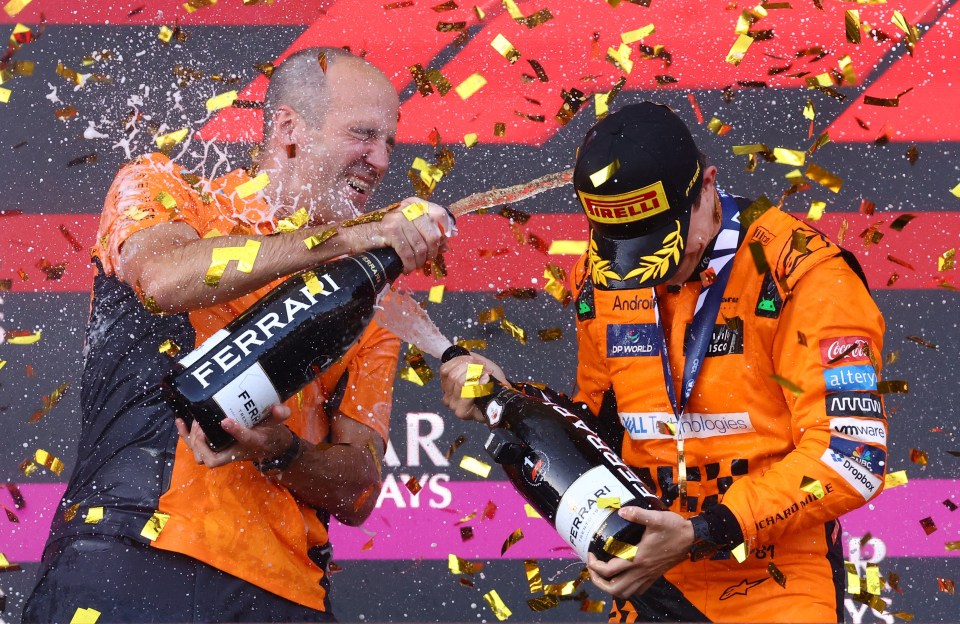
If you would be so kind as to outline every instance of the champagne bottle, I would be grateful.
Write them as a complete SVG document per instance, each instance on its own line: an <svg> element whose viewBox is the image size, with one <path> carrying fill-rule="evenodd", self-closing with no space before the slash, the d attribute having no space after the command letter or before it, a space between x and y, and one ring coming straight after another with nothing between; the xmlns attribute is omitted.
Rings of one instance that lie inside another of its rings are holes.
<svg viewBox="0 0 960 624"><path fill-rule="evenodd" d="M196 420L203 430L213 450L222 450L235 441L219 424L223 419L229 417L250 428L267 417L270 406L285 401L346 353L364 331L372 317L378 296L403 271L402 261L393 249L384 248L346 257L291 276L226 326L180 360L162 384L162 392L177 416L189 422Z"/></svg>
<svg viewBox="0 0 960 624"><path fill-rule="evenodd" d="M540 396L531 396L495 382L492 394L475 399L475 403L485 415L492 429L484 446L495 462L502 465L510 480L521 494L558 532L586 563L588 552L605 562L625 545L637 545L645 528L621 518L616 509L600 506L600 499L617 499L620 506L638 506L646 509L665 510L665 506L622 459L578 416L558 402L550 392L537 391ZM443 355L443 362L469 352L458 346L452 346Z"/></svg>

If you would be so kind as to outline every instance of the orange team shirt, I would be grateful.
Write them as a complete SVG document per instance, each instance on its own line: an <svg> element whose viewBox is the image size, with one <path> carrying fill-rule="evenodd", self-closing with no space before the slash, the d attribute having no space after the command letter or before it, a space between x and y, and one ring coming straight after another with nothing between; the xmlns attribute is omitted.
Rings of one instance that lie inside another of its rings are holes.
<svg viewBox="0 0 960 624"><path fill-rule="evenodd" d="M236 462L214 469L196 464L192 453L181 439L178 444L169 487L159 500L159 511L170 516L153 546L188 555L276 594L315 609L324 610L323 570L308 558L310 548L328 543L328 533L316 510L297 501L288 490L268 480L249 462ZM161 223L184 222L202 236L224 234L271 234L275 226L268 204L256 193L243 199L236 194L236 187L250 179L242 168L211 180L192 176L160 153L138 158L120 170L107 196L93 255L99 259L107 276L115 273L122 243L134 233ZM304 439L315 444L327 438L330 422L324 406L343 374L348 373L348 381L339 409L344 415L373 429L387 441L394 375L398 360L400 340L373 322L344 357L285 403L293 412L286 424ZM189 312L189 320L196 332L196 346L230 322L278 284L280 279L251 293L228 302Z"/></svg>

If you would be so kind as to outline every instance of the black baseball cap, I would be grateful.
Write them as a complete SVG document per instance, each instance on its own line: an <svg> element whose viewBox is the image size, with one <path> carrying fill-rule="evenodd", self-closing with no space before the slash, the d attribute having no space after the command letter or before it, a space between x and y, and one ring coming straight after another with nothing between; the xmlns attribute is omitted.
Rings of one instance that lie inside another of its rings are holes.
<svg viewBox="0 0 960 624"><path fill-rule="evenodd" d="M591 238L588 251L593 279L598 288L612 289L650 287L664 282L676 272L686 246L691 210L701 191L705 161L685 123L668 106L647 102L625 106L596 123L588 132L578 152L573 179L573 183L590 224Z"/></svg>

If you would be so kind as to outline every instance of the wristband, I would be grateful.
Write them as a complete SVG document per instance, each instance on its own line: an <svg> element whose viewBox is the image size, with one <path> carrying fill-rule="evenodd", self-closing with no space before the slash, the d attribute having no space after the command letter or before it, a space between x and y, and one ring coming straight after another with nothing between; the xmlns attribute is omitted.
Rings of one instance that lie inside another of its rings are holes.
<svg viewBox="0 0 960 624"><path fill-rule="evenodd" d="M689 551L691 561L697 561L711 557L720 550L719 545L713 542L709 524L702 516L698 515L689 518L694 530L694 539Z"/></svg>
<svg viewBox="0 0 960 624"><path fill-rule="evenodd" d="M269 476L274 476L288 469L293 462L299 457L302 451L302 440L296 434L291 431L292 439L290 446L281 454L270 459L259 462L254 462L254 466L262 473Z"/></svg>

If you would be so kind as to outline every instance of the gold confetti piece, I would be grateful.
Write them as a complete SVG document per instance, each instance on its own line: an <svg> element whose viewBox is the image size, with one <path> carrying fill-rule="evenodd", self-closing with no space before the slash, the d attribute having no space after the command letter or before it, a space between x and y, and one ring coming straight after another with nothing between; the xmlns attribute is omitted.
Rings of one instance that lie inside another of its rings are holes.
<svg viewBox="0 0 960 624"><path fill-rule="evenodd" d="M521 528L517 528L514 532L509 535L503 544L501 550L501 557L505 554L507 550L523 539L524 535Z"/></svg>
<svg viewBox="0 0 960 624"><path fill-rule="evenodd" d="M239 185L234 189L239 198L246 198L263 189L270 183L269 175L265 172L258 175L254 178L247 181Z"/></svg>
<svg viewBox="0 0 960 624"><path fill-rule="evenodd" d="M860 578L855 564L848 561L844 561L844 565L847 575L847 592L855 596L861 593L861 587Z"/></svg>
<svg viewBox="0 0 960 624"><path fill-rule="evenodd" d="M728 54L725 60L728 63L738 66L743 59L748 49L754 40L753 38L745 34L740 34Z"/></svg>
<svg viewBox="0 0 960 624"><path fill-rule="evenodd" d="M140 535L154 542L158 538L170 516L166 514L156 511L147 522L142 529Z"/></svg>
<svg viewBox="0 0 960 624"><path fill-rule="evenodd" d="M432 303L442 303L445 287L443 284L431 286L428 296L428 301Z"/></svg>
<svg viewBox="0 0 960 624"><path fill-rule="evenodd" d="M338 229L335 227L330 227L319 235L313 235L303 240L305 245L309 250L322 244L334 236L338 234Z"/></svg>
<svg viewBox="0 0 960 624"><path fill-rule="evenodd" d="M448 567L452 574L464 574L473 575L483 570L484 564L480 562L470 562L459 557L453 554L448 554Z"/></svg>
<svg viewBox="0 0 960 624"><path fill-rule="evenodd" d="M102 612L92 608L77 608L69 624L96 624Z"/></svg>
<svg viewBox="0 0 960 624"><path fill-rule="evenodd" d="M912 448L910 450L910 459L913 463L924 466L928 465L928 454L920 449Z"/></svg>
<svg viewBox="0 0 960 624"><path fill-rule="evenodd" d="M206 107L209 112L212 112L231 106L238 97L237 91L233 90L218 95L208 99L206 102Z"/></svg>
<svg viewBox="0 0 960 624"><path fill-rule="evenodd" d="M520 53L516 49L502 34L498 34L490 44L499 54L508 60L510 64L514 64L520 57Z"/></svg>
<svg viewBox="0 0 960 624"><path fill-rule="evenodd" d="M458 340L457 343L458 345L463 347L470 351L483 350L487 349L487 344L485 339L477 339L473 340Z"/></svg>
<svg viewBox="0 0 960 624"><path fill-rule="evenodd" d="M169 153L170 150L185 139L186 139L189 134L189 129L187 128L161 135L157 135L154 140L154 141L158 148L163 153Z"/></svg>
<svg viewBox="0 0 960 624"><path fill-rule="evenodd" d="M415 384L419 386L424 386L425 384L424 380L422 380L417 372L411 367L405 367L400 371L399 375L402 380L408 381Z"/></svg>
<svg viewBox="0 0 960 624"><path fill-rule="evenodd" d="M64 463L58 458L47 451L42 449L37 449L32 460L36 465L45 467L46 468L58 476L60 476L65 467Z"/></svg>
<svg viewBox="0 0 960 624"><path fill-rule="evenodd" d="M742 563L747 559L748 553L745 543L741 543L730 551L732 555L738 563Z"/></svg>
<svg viewBox="0 0 960 624"><path fill-rule="evenodd" d="M621 43L617 50L610 46L607 51L606 60L612 63L616 67L628 75L632 72L633 62L630 58L633 50L625 44Z"/></svg>
<svg viewBox="0 0 960 624"><path fill-rule="evenodd" d="M487 83L486 79L479 73L474 73L458 85L455 89L458 96L465 100L473 95Z"/></svg>
<svg viewBox="0 0 960 624"><path fill-rule="evenodd" d="M248 273L252 272L261 244L258 240L247 240L243 247L225 247L215 248L212 252L212 260L204 280L208 286L217 286L229 262L237 261L236 269L241 272Z"/></svg>
<svg viewBox="0 0 960 624"><path fill-rule="evenodd" d="M732 150L735 155L742 155L762 153L770 153L770 149L764 144L751 144L747 145L743 145L733 146Z"/></svg>
<svg viewBox="0 0 960 624"><path fill-rule="evenodd" d="M408 220L412 221L417 218L426 214L426 204L420 202L416 202L408 205L401 209L401 211Z"/></svg>
<svg viewBox="0 0 960 624"><path fill-rule="evenodd" d="M188 14L205 7L212 6L217 4L217 0L190 0L182 5Z"/></svg>
<svg viewBox="0 0 960 624"><path fill-rule="evenodd" d="M488 477L491 469L490 465L470 456L464 455L458 467L484 478Z"/></svg>
<svg viewBox="0 0 960 624"><path fill-rule="evenodd" d="M139 221L152 215L154 213L147 211L143 210L138 206L133 206L124 211L123 216L124 216L134 221Z"/></svg>
<svg viewBox="0 0 960 624"><path fill-rule="evenodd" d="M819 500L825 496L825 491L820 481L806 476L803 476L800 489L813 495Z"/></svg>
<svg viewBox="0 0 960 624"><path fill-rule="evenodd" d="M956 551L960 550L960 541L949 541L945 543L945 551Z"/></svg>
<svg viewBox="0 0 960 624"><path fill-rule="evenodd" d="M563 335L562 328L556 327L558 328L550 328L539 330L538 335L539 340L543 342L552 342L561 339Z"/></svg>
<svg viewBox="0 0 960 624"><path fill-rule="evenodd" d="M548 610L559 606L559 599L551 595L547 595L530 599L526 602L531 611L540 612Z"/></svg>
<svg viewBox="0 0 960 624"><path fill-rule="evenodd" d="M553 240L550 245L547 253L550 255L569 255L580 256L587 252L587 241L563 240Z"/></svg>
<svg viewBox="0 0 960 624"><path fill-rule="evenodd" d="M713 117L707 124L707 128L712 132L720 136L727 134L732 128L731 126L725 123L717 117Z"/></svg>
<svg viewBox="0 0 960 624"><path fill-rule="evenodd" d="M543 587L540 569L536 560L524 560L524 566L529 588L531 594L539 593Z"/></svg>
<svg viewBox="0 0 960 624"><path fill-rule="evenodd" d="M632 561L636 555L638 550L637 546L620 541L610 535L604 543L604 550L610 554L621 559Z"/></svg>
<svg viewBox="0 0 960 624"><path fill-rule="evenodd" d="M806 152L777 147L773 151L773 157L775 162L792 166L799 167L803 166L805 162Z"/></svg>
<svg viewBox="0 0 960 624"><path fill-rule="evenodd" d="M529 518L542 518L541 514L529 504L525 502L524 507L525 514Z"/></svg>
<svg viewBox="0 0 960 624"><path fill-rule="evenodd" d="M174 197L165 191L160 191L153 200L159 203L170 212L175 211L178 207L177 203Z"/></svg>
<svg viewBox="0 0 960 624"><path fill-rule="evenodd" d="M788 390L796 396L800 395L805 391L799 386L790 380L776 374L772 374L768 377L780 385Z"/></svg>
<svg viewBox="0 0 960 624"><path fill-rule="evenodd" d="M494 135L500 137L505 136L506 127L505 123L501 122L495 122L494 127Z"/></svg>
<svg viewBox="0 0 960 624"><path fill-rule="evenodd" d="M33 0L10 0L4 7L5 12L11 17L14 17L22 11Z"/></svg>
<svg viewBox="0 0 960 624"><path fill-rule="evenodd" d="M945 271L955 269L955 249L951 248L938 257L938 271L942 272Z"/></svg>
<svg viewBox="0 0 960 624"><path fill-rule="evenodd" d="M770 270L769 265L763 252L763 244L759 241L753 241L748 244L748 248L751 253L757 272L762 275Z"/></svg>
<svg viewBox="0 0 960 624"><path fill-rule="evenodd" d="M868 563L865 570L866 576L866 591L870 594L879 596L883 588L883 580L880 574L879 566L874 563Z"/></svg>
<svg viewBox="0 0 960 624"><path fill-rule="evenodd" d="M504 603L496 591L497 590L492 590L483 596L490 608L499 621L503 621L509 618L513 614Z"/></svg>
<svg viewBox="0 0 960 624"><path fill-rule="evenodd" d="M34 332L22 331L12 331L7 333L5 342L9 344L28 345L37 343L41 338L41 331L38 330Z"/></svg>
<svg viewBox="0 0 960 624"><path fill-rule="evenodd" d="M65 509L63 515L64 522L70 522L76 517L80 507L80 503L76 503Z"/></svg>
<svg viewBox="0 0 960 624"><path fill-rule="evenodd" d="M580 612L599 613L597 614L604 613L605 609L605 601L599 600L584 599L581 601Z"/></svg>
<svg viewBox="0 0 960 624"><path fill-rule="evenodd" d="M655 25L652 23L641 28L631 31L625 32L621 34L621 39L624 44L631 44L641 40L655 33Z"/></svg>
<svg viewBox="0 0 960 624"><path fill-rule="evenodd" d="M525 330L503 317L500 322L500 327L523 345L526 345L527 339Z"/></svg>
<svg viewBox="0 0 960 624"><path fill-rule="evenodd" d="M478 135L475 133L471 133L464 135L463 140L466 147L472 147L476 145L478 141Z"/></svg>
<svg viewBox="0 0 960 624"><path fill-rule="evenodd" d="M180 348L178 344L171 339L165 339L159 346L159 352L167 355L172 358L177 356L180 352Z"/></svg>
<svg viewBox="0 0 960 624"><path fill-rule="evenodd" d="M279 220L276 229L278 232L287 233L298 230L309 222L310 218L308 211L304 208L300 208L288 217Z"/></svg>
<svg viewBox="0 0 960 624"><path fill-rule="evenodd" d="M0 87L0 103L8 103L11 95L12 95L12 90Z"/></svg>
<svg viewBox="0 0 960 624"><path fill-rule="evenodd" d="M598 497L596 503L599 508L608 509L621 509L621 502L619 497Z"/></svg>
<svg viewBox="0 0 960 624"><path fill-rule="evenodd" d="M838 65L841 70L845 82L849 85L855 85L859 82L853 67L853 63L851 57L848 55L838 59Z"/></svg>
<svg viewBox="0 0 960 624"><path fill-rule="evenodd" d="M861 27L859 10L845 10L845 24L846 38L849 43L856 44L861 44Z"/></svg>
<svg viewBox="0 0 960 624"><path fill-rule="evenodd" d="M92 507L88 509L83 521L87 524L97 524L103 519L104 515L104 507Z"/></svg>
<svg viewBox="0 0 960 624"><path fill-rule="evenodd" d="M806 217L812 221L819 221L823 217L827 204L823 201L811 201L811 204Z"/></svg>
<svg viewBox="0 0 960 624"><path fill-rule="evenodd" d="M620 166L619 160L615 160L606 166L590 175L589 177L595 188L599 187L613 177Z"/></svg>
<svg viewBox="0 0 960 624"><path fill-rule="evenodd" d="M60 401L62 397L69 388L69 383L62 383L49 395L43 396L42 407L31 415L29 420L31 423L39 421L51 411Z"/></svg>
<svg viewBox="0 0 960 624"><path fill-rule="evenodd" d="M504 311L502 307L498 306L487 310L481 311L479 315L479 321L481 324L485 324L502 320L504 316Z"/></svg>
<svg viewBox="0 0 960 624"><path fill-rule="evenodd" d="M882 394L894 393L905 394L909 392L909 385L907 381L903 380L884 380L877 383L877 391Z"/></svg>
<svg viewBox="0 0 960 624"><path fill-rule="evenodd" d="M843 182L841 178L822 168L815 164L811 163L803 174L809 179L826 187L835 193L839 193Z"/></svg>

